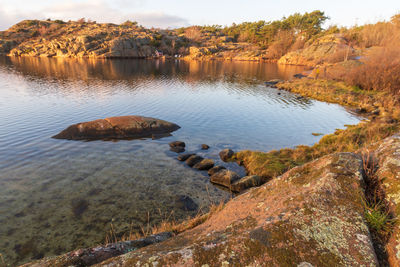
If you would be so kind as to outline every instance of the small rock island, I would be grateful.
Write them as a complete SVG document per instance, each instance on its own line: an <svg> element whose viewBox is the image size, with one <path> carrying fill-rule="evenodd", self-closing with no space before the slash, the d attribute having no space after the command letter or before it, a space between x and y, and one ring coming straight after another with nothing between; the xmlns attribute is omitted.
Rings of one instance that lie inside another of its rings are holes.
<svg viewBox="0 0 400 267"><path fill-rule="evenodd" d="M176 124L166 121L149 117L135 116L120 116L118 117L112 117L74 124L52 137L56 139L79 140L91 140L114 139L132 139L137 138L150 137L154 134L166 134L177 130L181 127Z"/></svg>

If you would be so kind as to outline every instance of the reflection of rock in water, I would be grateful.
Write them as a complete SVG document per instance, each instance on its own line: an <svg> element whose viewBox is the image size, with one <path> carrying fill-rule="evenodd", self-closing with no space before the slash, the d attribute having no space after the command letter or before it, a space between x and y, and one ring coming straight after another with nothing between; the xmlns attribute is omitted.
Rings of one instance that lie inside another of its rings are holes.
<svg viewBox="0 0 400 267"><path fill-rule="evenodd" d="M204 61L177 61L137 60L117 59L109 60L53 58L23 57L0 57L0 64L13 65L16 69L24 74L61 79L76 80L87 80L95 78L107 80L138 80L139 82L158 77L172 77L183 80L190 83L195 82L214 81L223 79L226 82L230 82L252 84L255 80L262 81L275 78L289 79L296 73L303 71L304 67L294 66L283 66L271 63L246 62Z"/></svg>

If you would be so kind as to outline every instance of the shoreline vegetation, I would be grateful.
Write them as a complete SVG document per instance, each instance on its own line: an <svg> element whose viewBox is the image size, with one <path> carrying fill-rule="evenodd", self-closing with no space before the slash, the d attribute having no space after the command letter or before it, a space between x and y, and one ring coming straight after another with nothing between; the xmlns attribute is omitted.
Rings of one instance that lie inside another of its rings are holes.
<svg viewBox="0 0 400 267"><path fill-rule="evenodd" d="M300 146L266 152L256 151L238 151L230 159L245 167L249 175L258 175L268 181L264 185L253 188L223 204L213 206L209 212L180 223L164 221L160 226L147 226L142 235L170 232L174 235L165 241L147 246L101 262L99 266L183 265L204 266L263 264L287 266L341 266L345 265L396 266L400 265L400 227L397 219L400 212L400 138L398 134L400 129L400 15L393 16L391 21L348 28L332 26L325 30L320 26L328 19L322 11L293 15L278 21L235 24L229 27L213 26L196 26L172 30L145 29L133 21L119 25L80 21L76 22L48 21L24 21L0 33L0 51L11 56L78 57L112 58L116 57L169 58L207 60L265 60L288 64L308 66L311 70L294 79L277 83L276 87L305 97L338 104L351 108L367 118L356 125L349 125L323 137L314 146ZM77 263L70 260L74 253L40 260L25 266L66 266ZM118 237L112 228L107 239L113 243L141 237L133 234Z"/></svg>

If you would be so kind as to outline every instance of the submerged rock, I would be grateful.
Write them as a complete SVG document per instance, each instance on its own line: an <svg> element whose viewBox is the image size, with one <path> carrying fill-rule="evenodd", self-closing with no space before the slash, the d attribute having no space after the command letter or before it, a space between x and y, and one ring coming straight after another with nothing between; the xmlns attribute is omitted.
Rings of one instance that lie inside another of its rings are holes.
<svg viewBox="0 0 400 267"><path fill-rule="evenodd" d="M186 161L187 165L191 167L192 167L196 164L203 160L204 159L200 156L196 155L193 155L189 157Z"/></svg>
<svg viewBox="0 0 400 267"><path fill-rule="evenodd" d="M70 126L58 134L52 137L57 139L80 140L89 140L112 139L125 139L134 138L149 137L155 134L160 134L172 132L180 128L179 126L173 123L148 117L136 116L121 116L119 117L113 117L75 124Z"/></svg>
<svg viewBox="0 0 400 267"><path fill-rule="evenodd" d="M171 148L176 147L182 147L184 148L186 146L184 142L182 141L172 141L174 142L170 142L169 145Z"/></svg>
<svg viewBox="0 0 400 267"><path fill-rule="evenodd" d="M216 166L212 167L212 168L208 170L208 175L211 176L216 173L220 171L220 170L227 169L223 166Z"/></svg>
<svg viewBox="0 0 400 267"><path fill-rule="evenodd" d="M172 151L178 153L184 152L185 150L185 143L181 141L173 141L175 142L170 142L169 144L171 152Z"/></svg>
<svg viewBox="0 0 400 267"><path fill-rule="evenodd" d="M180 195L175 198L175 205L176 207L185 211L194 211L198 209L198 205L188 196L184 195Z"/></svg>
<svg viewBox="0 0 400 267"><path fill-rule="evenodd" d="M226 149L222 150L219 154L219 155L222 161L223 160L225 162L229 160L234 154L234 152L230 149Z"/></svg>
<svg viewBox="0 0 400 267"><path fill-rule="evenodd" d="M183 147L178 146L176 147L170 147L170 151L172 151L176 153L181 153L185 151L185 148Z"/></svg>
<svg viewBox="0 0 400 267"><path fill-rule="evenodd" d="M236 181L240 179L240 176L235 172L229 170L224 169L217 172L215 173L210 177L210 181L213 183L224 186L228 188Z"/></svg>
<svg viewBox="0 0 400 267"><path fill-rule="evenodd" d="M185 161L190 157L196 154L182 154L180 155L176 158L180 161Z"/></svg>
<svg viewBox="0 0 400 267"><path fill-rule="evenodd" d="M207 170L213 167L215 163L214 162L212 159L203 159L203 160L197 163L193 166L194 169L203 170Z"/></svg>
<svg viewBox="0 0 400 267"><path fill-rule="evenodd" d="M202 150L208 150L210 147L206 144L202 144L201 147Z"/></svg>

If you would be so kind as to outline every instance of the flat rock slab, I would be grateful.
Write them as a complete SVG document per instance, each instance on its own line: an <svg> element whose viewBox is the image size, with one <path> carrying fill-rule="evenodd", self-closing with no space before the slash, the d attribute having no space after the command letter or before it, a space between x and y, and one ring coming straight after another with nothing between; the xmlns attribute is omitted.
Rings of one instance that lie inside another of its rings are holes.
<svg viewBox="0 0 400 267"><path fill-rule="evenodd" d="M148 117L136 116L122 116L118 117L113 117L86 122L75 124L70 126L56 135L52 137L57 139L78 140L91 140L114 139L129 139L146 137L150 137L155 134L163 134L172 132L179 129L181 127L171 122Z"/></svg>

